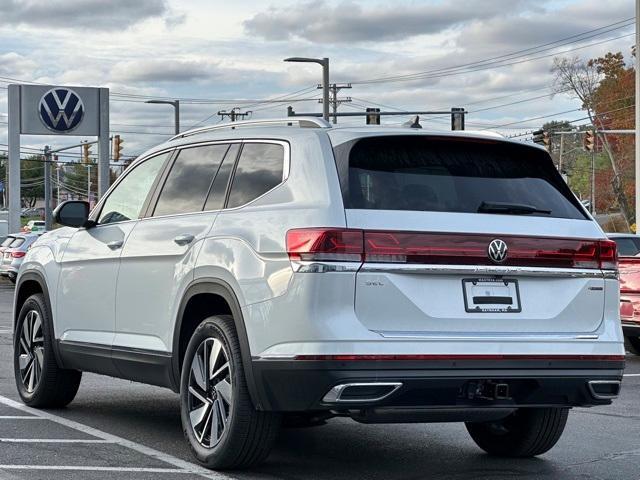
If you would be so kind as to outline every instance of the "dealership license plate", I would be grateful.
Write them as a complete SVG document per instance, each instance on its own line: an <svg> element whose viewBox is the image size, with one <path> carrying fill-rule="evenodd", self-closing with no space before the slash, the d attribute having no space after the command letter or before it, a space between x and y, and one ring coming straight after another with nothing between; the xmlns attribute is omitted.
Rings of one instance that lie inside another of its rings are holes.
<svg viewBox="0 0 640 480"><path fill-rule="evenodd" d="M463 292L466 312L475 313L514 313L521 312L520 296L517 279L495 278L473 278L471 279L463 279Z"/></svg>

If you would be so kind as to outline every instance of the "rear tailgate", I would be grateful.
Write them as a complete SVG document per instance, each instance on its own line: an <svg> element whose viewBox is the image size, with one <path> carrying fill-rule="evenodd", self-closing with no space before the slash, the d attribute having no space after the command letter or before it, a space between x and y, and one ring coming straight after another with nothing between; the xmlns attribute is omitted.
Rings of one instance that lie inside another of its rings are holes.
<svg viewBox="0 0 640 480"><path fill-rule="evenodd" d="M605 297L601 253L606 255L604 268L615 269L612 246L595 222L591 220L561 179L547 154L537 149L495 141L412 136L408 137L377 137L354 143L348 155L349 167L339 166L345 203L347 228L364 231L364 263L356 277L355 311L360 321L369 329L392 335L430 334L483 335L532 333L543 334L584 334L597 330L603 319ZM494 239L499 251L506 247L505 258L499 252L492 258L489 248ZM484 205L490 205L489 212L482 211Z"/></svg>

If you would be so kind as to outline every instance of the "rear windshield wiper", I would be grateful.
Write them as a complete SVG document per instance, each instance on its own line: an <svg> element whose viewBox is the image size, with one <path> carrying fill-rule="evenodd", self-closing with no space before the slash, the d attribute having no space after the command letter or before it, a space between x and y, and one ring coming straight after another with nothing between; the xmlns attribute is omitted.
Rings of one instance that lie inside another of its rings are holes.
<svg viewBox="0 0 640 480"><path fill-rule="evenodd" d="M484 213L511 214L522 215L533 214L537 213L542 214L551 214L551 210L538 209L537 207L525 204L517 204L498 202L487 202L483 201L478 208L477 213Z"/></svg>

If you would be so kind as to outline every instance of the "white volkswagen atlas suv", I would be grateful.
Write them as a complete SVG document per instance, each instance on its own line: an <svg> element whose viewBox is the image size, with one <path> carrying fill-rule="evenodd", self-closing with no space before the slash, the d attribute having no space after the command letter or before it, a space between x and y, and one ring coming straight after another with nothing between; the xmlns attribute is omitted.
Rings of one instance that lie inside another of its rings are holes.
<svg viewBox="0 0 640 480"><path fill-rule="evenodd" d="M544 148L471 132L432 132L400 127L336 127L312 117L281 120L239 122L187 131L152 149L129 166L90 213L86 202L66 201L55 212L56 223L67 226L44 234L29 250L20 269L15 296L15 376L19 393L25 404L42 408L63 407L75 398L83 370L166 387L180 394L183 431L197 460L211 469L248 467L266 458L283 423L320 424L337 415L365 423L464 422L473 440L489 454L524 458L545 453L560 439L571 407L608 404L618 395L624 366L623 336L620 328L616 248L564 183Z"/></svg>

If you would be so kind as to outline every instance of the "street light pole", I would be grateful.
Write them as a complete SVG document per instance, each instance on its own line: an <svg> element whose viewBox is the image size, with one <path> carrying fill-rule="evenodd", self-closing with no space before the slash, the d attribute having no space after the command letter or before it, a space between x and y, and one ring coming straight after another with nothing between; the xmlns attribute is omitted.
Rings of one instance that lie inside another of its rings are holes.
<svg viewBox="0 0 640 480"><path fill-rule="evenodd" d="M323 116L324 120L329 121L329 102L330 104L329 95L330 84L329 71L329 58L317 58L295 57L292 57L284 59L285 62L306 63L316 63L321 65L323 69L323 80L322 84L323 88Z"/></svg>
<svg viewBox="0 0 640 480"><path fill-rule="evenodd" d="M175 133L176 135L180 133L180 121L179 104L179 100L175 100L171 101L167 100L149 100L144 103L153 104L166 104L174 106L174 119Z"/></svg>

